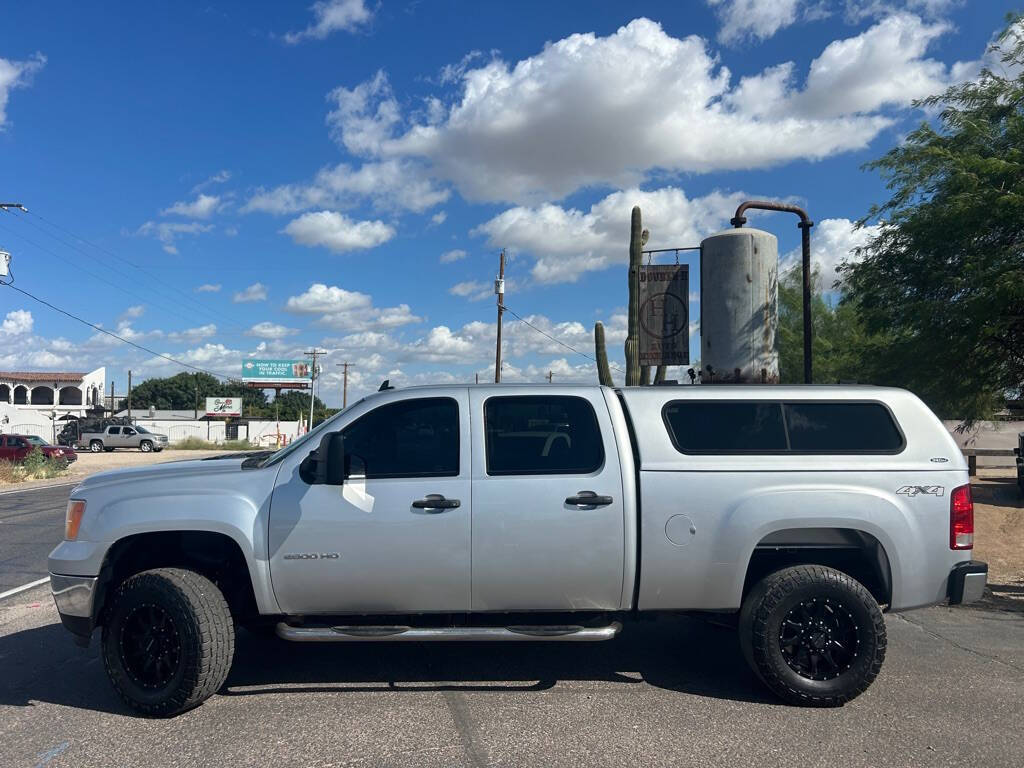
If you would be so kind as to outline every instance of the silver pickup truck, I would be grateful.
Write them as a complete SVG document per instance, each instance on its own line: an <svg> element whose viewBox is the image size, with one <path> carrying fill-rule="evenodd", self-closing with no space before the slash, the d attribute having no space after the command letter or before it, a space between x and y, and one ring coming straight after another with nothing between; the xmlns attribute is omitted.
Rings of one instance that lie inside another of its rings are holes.
<svg viewBox="0 0 1024 768"><path fill-rule="evenodd" d="M165 435L150 432L142 426L112 425L104 428L102 432L84 432L77 441L78 445L86 447L92 452L111 451L120 448L137 448L143 452L160 451L167 447L168 439Z"/></svg>
<svg viewBox="0 0 1024 768"><path fill-rule="evenodd" d="M634 619L665 612L692 612L735 621L744 657L764 683L787 702L819 706L838 706L864 691L880 671L887 643L883 613L943 602L966 603L982 596L988 566L972 561L973 509L966 463L944 426L915 396L903 390L866 387L666 386L617 389L595 386L485 385L389 389L365 398L279 452L141 467L92 475L71 492L64 539L49 558L53 595L65 626L84 643L102 626L101 651L111 682L126 702L146 714L167 715L195 706L221 688L232 661L236 626L273 628L284 640L303 642L442 641L599 641L613 638Z"/></svg>

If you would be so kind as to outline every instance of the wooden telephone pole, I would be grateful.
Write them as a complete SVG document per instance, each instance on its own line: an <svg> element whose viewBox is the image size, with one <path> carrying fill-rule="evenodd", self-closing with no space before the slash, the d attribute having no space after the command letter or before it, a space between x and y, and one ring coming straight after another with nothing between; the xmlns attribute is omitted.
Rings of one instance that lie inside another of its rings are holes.
<svg viewBox="0 0 1024 768"><path fill-rule="evenodd" d="M347 407L347 388L348 370L351 363L347 362L337 363L336 366L343 368L343 409Z"/></svg>
<svg viewBox="0 0 1024 768"><path fill-rule="evenodd" d="M500 383L501 371L501 347L502 325L504 289L505 251L503 248L500 255L499 275L495 282L495 293L497 296L497 324L495 370L495 383Z"/></svg>
<svg viewBox="0 0 1024 768"><path fill-rule="evenodd" d="M546 377L549 384L551 384L553 380L553 373L550 369Z"/></svg>

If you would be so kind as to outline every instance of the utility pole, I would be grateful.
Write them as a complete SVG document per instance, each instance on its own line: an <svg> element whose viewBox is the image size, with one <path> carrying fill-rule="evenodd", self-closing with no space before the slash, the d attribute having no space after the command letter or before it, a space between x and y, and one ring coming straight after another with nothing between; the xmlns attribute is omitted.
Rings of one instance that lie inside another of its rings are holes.
<svg viewBox="0 0 1024 768"><path fill-rule="evenodd" d="M312 430L313 425L315 396L314 383L316 378L317 368L317 360L319 356L327 354L326 352L314 348L313 350L307 351L304 354L312 357L312 364L310 374L310 391L311 395L309 425L309 430Z"/></svg>
<svg viewBox="0 0 1024 768"><path fill-rule="evenodd" d="M550 369L546 377L548 381L549 384L551 384L553 379L553 373Z"/></svg>
<svg viewBox="0 0 1024 768"><path fill-rule="evenodd" d="M497 296L497 327L496 342L495 383L500 383L501 371L501 346L502 324L504 289L505 251L503 248L500 255L499 275L495 282L495 293Z"/></svg>
<svg viewBox="0 0 1024 768"><path fill-rule="evenodd" d="M130 425L132 423L131 412L131 403L132 381L132 373L129 369L128 374L127 405L127 409L128 421Z"/></svg>
<svg viewBox="0 0 1024 768"><path fill-rule="evenodd" d="M111 380L110 391L110 416L114 418L115 410L115 403L114 382L115 381Z"/></svg>
<svg viewBox="0 0 1024 768"><path fill-rule="evenodd" d="M198 401L199 397L198 376L198 371L194 375L195 392L194 405L194 420L198 420Z"/></svg>
<svg viewBox="0 0 1024 768"><path fill-rule="evenodd" d="M347 388L348 370L351 363L347 362L337 363L336 366L343 368L343 409L347 407Z"/></svg>

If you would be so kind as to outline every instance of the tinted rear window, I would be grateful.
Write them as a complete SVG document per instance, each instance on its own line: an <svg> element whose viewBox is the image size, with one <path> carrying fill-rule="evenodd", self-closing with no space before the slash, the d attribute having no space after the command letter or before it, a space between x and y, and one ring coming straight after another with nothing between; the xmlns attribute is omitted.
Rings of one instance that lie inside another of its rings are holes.
<svg viewBox="0 0 1024 768"><path fill-rule="evenodd" d="M784 406L790 445L792 451L841 453L846 452L895 452L903 447L903 438L887 408L877 403L809 403L788 403Z"/></svg>
<svg viewBox="0 0 1024 768"><path fill-rule="evenodd" d="M781 410L778 403L764 402L720 402L716 403L675 401L664 408L665 420L677 449L685 453L714 452L772 452L785 450L787 446Z"/></svg>
<svg viewBox="0 0 1024 768"><path fill-rule="evenodd" d="M815 453L842 454L871 453L898 453L904 448L904 439L889 410L880 403L845 401L840 402L704 401L672 401L663 408L663 418L674 446L682 453L702 454Z"/></svg>
<svg viewBox="0 0 1024 768"><path fill-rule="evenodd" d="M502 396L489 398L483 407L486 435L487 473L494 475L587 474L600 469L604 461L603 442L594 409L586 399L573 396Z"/></svg>

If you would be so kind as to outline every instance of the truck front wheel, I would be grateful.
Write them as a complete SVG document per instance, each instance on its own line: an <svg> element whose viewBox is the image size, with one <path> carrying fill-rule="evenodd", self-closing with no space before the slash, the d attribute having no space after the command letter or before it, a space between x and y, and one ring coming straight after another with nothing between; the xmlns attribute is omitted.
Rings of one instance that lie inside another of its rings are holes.
<svg viewBox="0 0 1024 768"><path fill-rule="evenodd" d="M845 573L824 566L805 565L787 568L768 575L752 589L742 606L739 623L741 649L752 669L773 692L790 703L822 707L841 706L865 691L880 671L886 652L886 628L878 604L866 588Z"/></svg>
<svg viewBox="0 0 1024 768"><path fill-rule="evenodd" d="M129 577L117 588L103 628L102 653L106 671L116 691L129 706L150 717L174 715L201 704L222 686L232 663L235 636L231 614L221 591L209 580L196 572L174 568L163 568L142 572Z"/></svg>

